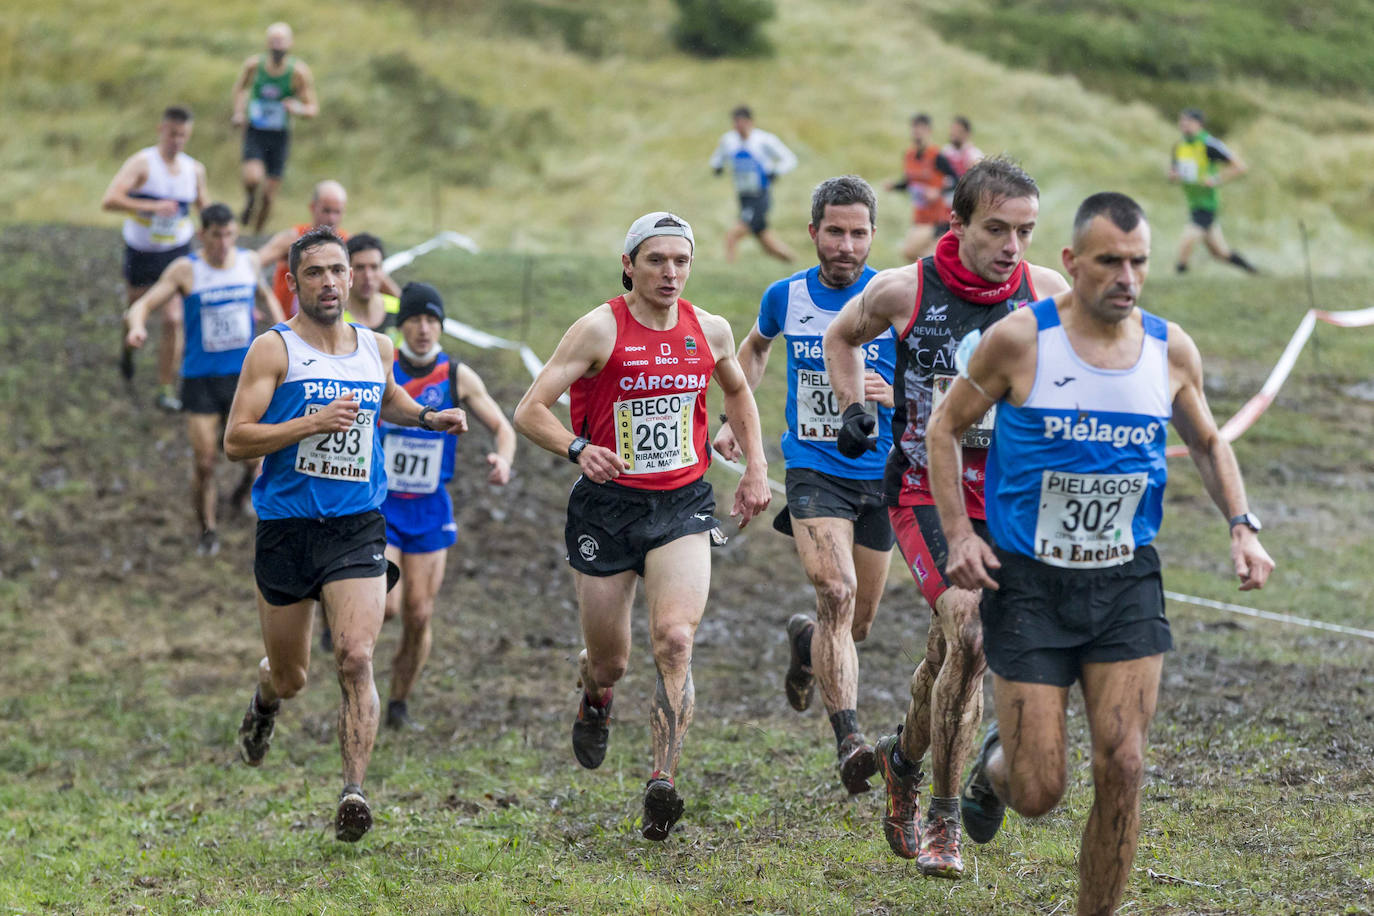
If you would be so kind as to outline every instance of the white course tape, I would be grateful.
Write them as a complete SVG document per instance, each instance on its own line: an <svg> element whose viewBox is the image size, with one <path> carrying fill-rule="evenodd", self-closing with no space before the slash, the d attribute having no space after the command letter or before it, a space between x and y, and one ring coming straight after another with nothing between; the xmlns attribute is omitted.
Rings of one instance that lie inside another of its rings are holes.
<svg viewBox="0 0 1374 916"><path fill-rule="evenodd" d="M1309 310L1259 393L1221 428L1221 434L1231 442L1248 428L1270 404L1286 379L1318 320L1342 327L1361 327L1374 325L1374 307L1364 310L1340 312ZM1272 621L1330 631L1374 640L1374 631L1255 609L1165 590L1164 595L1172 600ZM527 345L497 337L449 317L444 323L445 333L479 348L515 350L532 377L537 375L545 365ZM441 232L430 240L385 259L383 267L388 272L407 266L418 257L447 244L475 253L480 250L471 239L455 232ZM741 476L745 470L744 465L727 458L712 447L715 460ZM785 496L785 485L770 478L767 483L773 492ZM1187 454L1187 447L1177 446L1169 450L1169 456ZM565 405L568 401L566 394L558 399Z"/></svg>
<svg viewBox="0 0 1374 916"><path fill-rule="evenodd" d="M1334 312L1312 309L1306 312L1275 366L1259 391L1233 416L1220 427L1219 432L1225 441L1232 442L1239 438L1270 406L1291 372L1298 357L1313 333L1318 320L1340 327L1351 328L1374 325L1374 307L1361 310ZM1178 457L1188 454L1187 446L1175 445L1166 450L1167 457Z"/></svg>
<svg viewBox="0 0 1374 916"><path fill-rule="evenodd" d="M1374 631L1367 630L1279 613L1265 611L1165 590L1164 594L1168 599L1271 621L1330 631L1374 640Z"/></svg>

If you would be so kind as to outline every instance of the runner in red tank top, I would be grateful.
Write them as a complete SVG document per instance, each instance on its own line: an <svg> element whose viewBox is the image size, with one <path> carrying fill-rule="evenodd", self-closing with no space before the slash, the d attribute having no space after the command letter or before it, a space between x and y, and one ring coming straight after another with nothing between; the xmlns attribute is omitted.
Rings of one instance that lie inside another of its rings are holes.
<svg viewBox="0 0 1374 916"><path fill-rule="evenodd" d="M957 181L959 174L945 154L931 144L931 119L927 114L919 113L912 117L911 128L912 147L906 151L903 161L903 177L887 185L888 190L907 190L912 200L912 225L902 243L902 253L908 262L933 254L935 242L949 229L949 207L943 196L946 185Z"/></svg>
<svg viewBox="0 0 1374 916"><path fill-rule="evenodd" d="M874 418L863 415L863 364L859 348L891 327L898 333L893 446L887 465L889 514L904 558L933 611L926 652L911 681L911 699L903 726L874 747L889 798L883 827L890 846L900 857L915 858L924 874L956 879L963 873L958 783L981 721L984 661L979 610L980 590L951 587L945 575L947 548L926 479L925 427L934 403L956 373L955 358L960 342L1039 296L1052 296L1069 288L1053 269L1030 265L1023 260L1038 216L1038 186L1015 162L999 157L973 165L955 188L951 228L932 257L902 268L879 272L859 298L849 302L829 327L823 347L838 403L849 405L837 444L843 453L848 444L863 449ZM982 467L965 460L965 491L976 516L982 516ZM928 749L931 757L931 802L925 820L919 820L920 763Z"/></svg>
<svg viewBox="0 0 1374 916"><path fill-rule="evenodd" d="M605 759L613 685L626 672L629 656L630 613L639 576L645 580L652 651L658 675L651 719L653 765L644 798L643 836L664 841L684 807L674 785L683 739L695 706L690 664L695 631L703 613L710 581L710 543L717 534L712 488L702 477L709 461L706 433L706 389L712 378L720 385L727 414L744 449L748 466L736 491L732 511L741 528L767 507L770 497L756 405L739 363L728 323L680 299L694 256L691 226L671 213L654 212L633 222L622 255L622 283L629 292L597 307L573 324L516 409L515 428L537 445L576 462L582 473L570 493L565 538L575 580L585 644L579 663L583 694L572 730L573 752L580 765L594 769ZM571 390L573 432L552 414L552 404Z"/></svg>

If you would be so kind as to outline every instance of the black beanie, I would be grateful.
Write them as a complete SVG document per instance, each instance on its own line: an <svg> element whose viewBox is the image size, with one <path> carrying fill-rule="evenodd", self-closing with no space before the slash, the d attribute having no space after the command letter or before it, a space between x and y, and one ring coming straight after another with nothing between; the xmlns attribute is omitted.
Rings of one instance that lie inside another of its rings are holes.
<svg viewBox="0 0 1374 916"><path fill-rule="evenodd" d="M431 315L441 322L445 319L445 311L442 297L434 287L420 282L408 282L402 290L397 318L398 325L403 324L408 318L420 315Z"/></svg>

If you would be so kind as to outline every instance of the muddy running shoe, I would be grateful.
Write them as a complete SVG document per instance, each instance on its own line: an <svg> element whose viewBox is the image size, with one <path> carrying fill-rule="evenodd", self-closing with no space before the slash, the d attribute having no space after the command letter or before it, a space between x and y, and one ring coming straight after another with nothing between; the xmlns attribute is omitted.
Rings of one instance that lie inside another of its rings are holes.
<svg viewBox="0 0 1374 916"><path fill-rule="evenodd" d="M641 833L647 839L658 842L665 841L671 830L683 813L684 803L676 791L670 778L659 776L648 781L644 799L644 810Z"/></svg>
<svg viewBox="0 0 1374 916"><path fill-rule="evenodd" d="M211 529L204 530L199 539L197 547L197 555L203 557L212 557L217 555L220 551L220 541L215 530Z"/></svg>
<svg viewBox="0 0 1374 916"><path fill-rule="evenodd" d="M182 403L175 395L173 388L170 384L159 386L155 399L155 405L160 409L166 412L173 413L182 411Z"/></svg>
<svg viewBox="0 0 1374 916"><path fill-rule="evenodd" d="M390 700L387 705L386 720L387 727L393 730L419 732L424 731L424 726L411 718L408 713L407 702L403 700Z"/></svg>
<svg viewBox="0 0 1374 916"><path fill-rule="evenodd" d="M363 794L360 786L350 784L344 786L341 792L339 804L336 813L336 839L343 842L356 842L372 828L373 820L369 804Z"/></svg>
<svg viewBox="0 0 1374 916"><path fill-rule="evenodd" d="M960 825L958 819L935 816L926 819L920 826L920 842L917 863L924 875L955 879L962 877L963 867L960 849Z"/></svg>
<svg viewBox="0 0 1374 916"><path fill-rule="evenodd" d="M259 765L269 749L274 732L275 716L280 705L279 700L269 712L260 711L256 690L239 729L237 742L241 757L247 765L255 767Z"/></svg>
<svg viewBox="0 0 1374 916"><path fill-rule="evenodd" d="M882 822L886 839L893 852L901 858L913 859L918 856L920 844L920 829L919 789L925 775L914 767L905 775L900 773L893 759L893 751L899 746L901 730L900 725L897 734L880 738L874 748L877 767L884 780L887 799L886 813Z"/></svg>
<svg viewBox="0 0 1374 916"><path fill-rule="evenodd" d="M991 754L1000 742L997 723L993 721L989 726L979 753L967 779L960 800L961 818L971 840L980 844L990 842L999 830L1005 815L1005 804L996 794L986 772L986 767Z"/></svg>
<svg viewBox="0 0 1374 916"><path fill-rule="evenodd" d="M814 621L804 614L799 613L793 615L787 623L786 632L791 655L789 667L785 677L784 685L788 702L796 711L805 711L811 702L814 686L814 678L811 666L802 662L802 651L798 641L814 629Z"/></svg>
<svg viewBox="0 0 1374 916"><path fill-rule="evenodd" d="M587 694L583 692L577 715L572 727L572 743L574 754L579 764L585 768L594 769L600 766L606 754L609 733L612 698L608 689L605 695L605 706L598 707L589 702Z"/></svg>
<svg viewBox="0 0 1374 916"><path fill-rule="evenodd" d="M855 795L870 791L869 778L875 774L877 767L873 745L868 744L862 733L855 732L846 737L842 743L838 752L839 761L838 766L841 780L850 795Z"/></svg>

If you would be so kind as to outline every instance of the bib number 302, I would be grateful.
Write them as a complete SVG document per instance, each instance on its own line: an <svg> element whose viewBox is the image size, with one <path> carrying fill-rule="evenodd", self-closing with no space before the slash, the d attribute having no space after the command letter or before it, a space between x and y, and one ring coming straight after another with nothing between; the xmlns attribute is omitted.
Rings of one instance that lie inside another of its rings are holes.
<svg viewBox="0 0 1374 916"><path fill-rule="evenodd" d="M1133 523L1139 503L1146 489L1148 475L1144 472L1132 474L1080 474L1047 470L1043 472L1035 538L1035 551L1038 559L1050 565L1066 568L1089 569L1120 565L1133 559L1135 550Z"/></svg>

